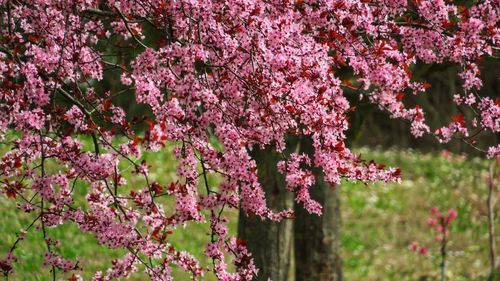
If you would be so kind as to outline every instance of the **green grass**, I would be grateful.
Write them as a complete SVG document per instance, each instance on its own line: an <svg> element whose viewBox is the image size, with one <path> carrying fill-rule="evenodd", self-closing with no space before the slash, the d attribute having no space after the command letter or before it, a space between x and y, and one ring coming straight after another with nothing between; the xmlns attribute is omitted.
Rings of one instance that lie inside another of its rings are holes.
<svg viewBox="0 0 500 281"><path fill-rule="evenodd" d="M343 225L342 232L342 250L345 280L435 280L438 273L437 245L430 230L425 224L429 208L434 205L443 210L453 207L459 210L459 217L452 229L448 273L450 280L481 280L488 272L488 248L485 200L486 196L485 174L489 162L479 159L468 159L454 155L445 158L437 154L423 154L411 151L378 151L357 149L367 159L374 159L380 163L400 167L403 172L403 184L377 184L345 183L340 186ZM67 258L80 257L80 265L85 269L81 274L86 281L97 270L105 271L111 264L112 260L121 257L125 252L121 250L110 250L97 244L93 235L82 233L74 224L68 223L48 231L49 236L62 240L62 245L57 251ZM15 252L20 261L16 265L17 274L9 280L50 280L48 269L42 267L42 256L46 249L39 231L30 231L25 240L21 242ZM0 254L4 255L16 239L15 232L29 224L34 217L15 208L16 201L0 195ZM189 224L175 231L170 240L176 248L194 253L206 267L211 263L203 255L203 247L210 238L207 224ZM175 179L175 159L167 152L145 154L145 159L154 168L150 174L152 180L165 184ZM431 249L428 256L417 255L407 250L408 244L415 240L427 245ZM174 268L174 280L188 280L189 276ZM230 231L235 235L237 212L228 213L232 220ZM145 185L141 178L129 181L129 186L140 188ZM78 184L76 191L80 194L85 194L88 185ZM214 187L218 182L218 177L210 177L209 182ZM145 280L140 274L134 274L130 280ZM133 170L125 163L121 163L121 170ZM216 280L212 274L208 274L204 280ZM168 209L172 202L165 198L164 203ZM496 220L497 228L500 233L500 221Z"/></svg>
<svg viewBox="0 0 500 281"><path fill-rule="evenodd" d="M433 240L434 235L426 224L430 208L435 205L445 212L448 208L456 208L459 213L458 220L453 223L451 235L449 264L447 274L450 280L484 280L488 272L488 238L486 204L486 190L485 180L488 162L480 159L469 159L455 155L445 157L435 154L422 154L410 151L399 151L393 150L383 152L360 149L365 158L374 159L381 163L401 167L403 174L402 184L377 184L365 186L348 182L341 186L343 219L342 240L346 280L437 280L439 259L438 246ZM413 241L417 241L430 247L430 254L426 256L417 255L406 248ZM500 228L500 221L496 219L496 228Z"/></svg>

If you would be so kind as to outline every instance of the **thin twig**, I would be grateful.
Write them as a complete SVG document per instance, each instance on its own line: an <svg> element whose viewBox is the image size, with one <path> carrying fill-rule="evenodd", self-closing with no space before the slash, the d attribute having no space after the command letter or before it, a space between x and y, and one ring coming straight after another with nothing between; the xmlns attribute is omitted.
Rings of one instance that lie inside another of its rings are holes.
<svg viewBox="0 0 500 281"><path fill-rule="evenodd" d="M493 281L495 277L496 273L496 246L494 224L494 207L495 203L493 199L494 192L495 186L495 162L491 162L489 169L489 172L487 181L488 187L487 207L488 209L488 228L490 251L490 275L488 279L489 281Z"/></svg>

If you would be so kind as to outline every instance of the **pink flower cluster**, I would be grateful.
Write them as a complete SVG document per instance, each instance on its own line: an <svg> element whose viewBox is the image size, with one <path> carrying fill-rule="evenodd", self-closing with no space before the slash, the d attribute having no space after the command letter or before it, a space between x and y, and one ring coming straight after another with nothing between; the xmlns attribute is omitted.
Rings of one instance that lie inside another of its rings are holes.
<svg viewBox="0 0 500 281"><path fill-rule="evenodd" d="M304 204L304 208L309 212L321 215L322 211L322 206L316 201L311 198L308 189L315 181L315 177L310 170L302 170L300 167L301 163L305 164L306 166L310 166L310 160L307 155L303 154L299 155L293 152L287 164L283 162L278 163L278 168L281 172L286 173L287 190L294 191L297 187L296 194L296 201Z"/></svg>
<svg viewBox="0 0 500 281"><path fill-rule="evenodd" d="M63 258L59 255L53 252L49 252L44 255L44 265L46 266L50 266L58 268L65 272L78 269L78 264L76 263L71 260Z"/></svg>
<svg viewBox="0 0 500 281"><path fill-rule="evenodd" d="M430 211L431 216L427 220L427 225L433 229L435 234L434 239L437 242L441 244L441 249L446 249L446 245L450 234L450 224L457 218L458 214L457 210L452 208L448 210L446 214L440 213L437 207L432 207ZM409 249L414 252L424 255L428 254L428 249L425 245L420 245L415 241L409 245Z"/></svg>
<svg viewBox="0 0 500 281"><path fill-rule="evenodd" d="M428 226L433 228L436 234L435 239L436 241L440 241L447 238L450 232L449 227L452 222L457 218L458 212L452 208L448 210L446 214L440 213L437 207L432 207L430 213L431 211L431 217L427 221Z"/></svg>
<svg viewBox="0 0 500 281"><path fill-rule="evenodd" d="M409 249L410 251L424 255L426 255L428 252L428 250L426 246L420 246L418 242L414 241L409 245Z"/></svg>

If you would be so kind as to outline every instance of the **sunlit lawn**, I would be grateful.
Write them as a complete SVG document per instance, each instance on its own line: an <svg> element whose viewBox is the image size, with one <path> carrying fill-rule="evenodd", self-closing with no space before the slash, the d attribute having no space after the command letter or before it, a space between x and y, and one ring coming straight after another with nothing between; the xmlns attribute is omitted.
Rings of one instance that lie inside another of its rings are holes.
<svg viewBox="0 0 500 281"><path fill-rule="evenodd" d="M357 149L365 158L389 165L401 167L403 174L403 184L375 184L369 185L346 183L338 187L341 191L343 227L342 236L345 280L434 280L438 273L438 247L426 222L429 208L434 205L444 210L453 207L459 211L459 218L453 226L451 237L449 265L447 273L451 280L480 280L488 273L488 245L486 209L486 190L485 179L488 162L480 159L468 159L454 155L447 156L392 150L383 152L364 149ZM96 271L109 269L112 260L122 256L124 251L107 249L98 245L92 235L81 233L74 224L66 224L48 231L51 237L62 240L62 246L58 250L64 257L73 258L80 257L80 264L85 270L80 273L87 281ZM31 231L15 251L19 261L16 266L17 274L9 280L49 280L48 268L42 268L42 257L45 249L40 232ZM0 202L0 254L4 255L16 239L15 232L29 224L33 216L25 214L15 208L15 202L1 195ZM204 224L192 224L170 236L171 243L179 249L187 250L199 257L205 266L210 265L210 261L203 257L204 244L210 239L208 226ZM164 184L175 180L175 160L168 152L145 155L148 163L154 167L150 177ZM425 256L410 252L406 247L415 240L430 247L430 253ZM174 269L175 280L189 280L188 276ZM228 213L233 220L231 231L235 235L237 213ZM88 187L84 185L78 185L76 193L83 195ZM144 182L137 180L128 184L143 189ZM134 275L130 280L145 280L141 275ZM204 280L215 280L214 275L208 274ZM168 209L172 202L167 200L163 202ZM218 178L211 178L210 182L215 185ZM500 230L500 220L496 220L496 228ZM123 163L121 169L127 169L127 164ZM70 276L60 274L61 278Z"/></svg>
<svg viewBox="0 0 500 281"><path fill-rule="evenodd" d="M488 170L488 161L477 159L468 159L454 155L444 157L407 151L392 151L380 152L363 149L360 152L367 157L389 165L399 166L403 171L403 180L401 185L390 184L386 185L380 184L366 186L348 183L342 186L343 219L342 240L346 280L438 280L439 247L430 228L426 224L430 208L437 205L443 212L450 208L457 208L459 215L452 227L449 248L449 264L447 272L448 280L486 280L489 270L487 215L486 200L487 191L486 182L486 174ZM416 254L406 249L413 240L430 247L430 253L425 256ZM496 228L500 228L500 218L496 220ZM499 214L497 207L496 212L497 218Z"/></svg>

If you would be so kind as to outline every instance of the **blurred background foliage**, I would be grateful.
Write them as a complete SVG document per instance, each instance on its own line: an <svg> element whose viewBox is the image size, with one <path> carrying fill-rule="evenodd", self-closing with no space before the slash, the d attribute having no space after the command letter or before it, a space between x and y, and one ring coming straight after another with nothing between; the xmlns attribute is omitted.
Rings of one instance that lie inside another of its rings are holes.
<svg viewBox="0 0 500 281"><path fill-rule="evenodd" d="M409 125L402 121L388 118L388 115L365 101L357 101L359 94L351 91L351 101L358 107L351 117L350 135L353 146L413 148L421 151L430 152L445 149L457 153L465 153L471 155L478 156L482 154L466 143L456 140L446 144L441 144L432 136L427 135L420 138L415 138L411 135ZM462 93L461 82L458 77L459 67L451 63L445 63L440 65L433 65L417 64L413 70L413 80L418 81L427 81L431 86L427 93L418 95L406 94L403 101L408 105L420 105L425 111L425 117L432 130L444 126L451 122L451 116L461 112L465 118L470 120L473 116L470 110L459 108L453 101L453 95ZM485 58L480 66L483 88L479 91L479 95L495 98L500 97L500 60L495 58ZM500 135L483 135L476 137L478 147L486 147L490 144L498 144Z"/></svg>

